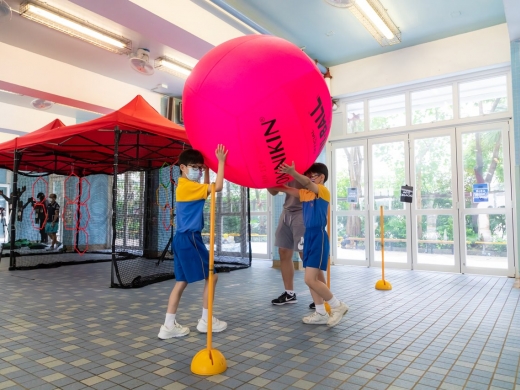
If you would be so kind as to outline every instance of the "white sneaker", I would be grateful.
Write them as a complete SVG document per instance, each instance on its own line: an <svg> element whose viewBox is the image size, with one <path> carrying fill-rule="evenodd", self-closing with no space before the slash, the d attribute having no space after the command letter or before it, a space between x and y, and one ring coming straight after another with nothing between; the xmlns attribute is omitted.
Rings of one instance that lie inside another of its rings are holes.
<svg viewBox="0 0 520 390"><path fill-rule="evenodd" d="M329 319L327 323L328 326L332 327L336 325L341 321L342 317L346 314L349 309L349 308L344 302L340 302L339 306L333 309L331 307L331 313Z"/></svg>
<svg viewBox="0 0 520 390"><path fill-rule="evenodd" d="M172 338L176 337L180 337L188 335L190 332L189 328L178 324L175 320L173 328L167 328L166 326L162 325L160 329L160 331L158 335L158 338L163 340Z"/></svg>
<svg viewBox="0 0 520 390"><path fill-rule="evenodd" d="M302 318L303 323L308 324L327 324L329 319L329 315L327 313L322 315L316 312L315 312L310 315Z"/></svg>
<svg viewBox="0 0 520 390"><path fill-rule="evenodd" d="M220 332L224 331L227 327L227 323L223 321L218 320L216 317L213 317L212 322L212 332ZM207 323L207 321L206 321L201 318L202 319L198 319L197 330L202 333L207 333L208 328Z"/></svg>

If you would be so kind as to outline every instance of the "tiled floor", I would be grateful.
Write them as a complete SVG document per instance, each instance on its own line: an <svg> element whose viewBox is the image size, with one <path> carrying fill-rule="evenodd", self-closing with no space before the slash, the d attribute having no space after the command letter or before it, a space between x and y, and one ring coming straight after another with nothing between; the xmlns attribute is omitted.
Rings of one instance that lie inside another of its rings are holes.
<svg viewBox="0 0 520 390"><path fill-rule="evenodd" d="M263 261L255 261L253 268L220 275L215 305L216 315L230 324L227 331L214 335L214 346L225 355L229 368L223 374L211 377L199 377L191 373L190 364L194 354L205 347L206 336L197 333L195 326L201 311L200 298L202 282L187 288L178 315L179 322L190 327L192 332L188 337L166 341L157 340L157 333L162 322L169 293L175 281L168 281L133 290L109 289L110 264L104 263L25 271L7 271L5 258L0 265L0 389L157 389L255 389L259 388L274 389L520 389L520 290L513 288L513 279L494 277L410 271L387 270L387 277L394 287L392 291L376 291L373 286L380 277L378 269L338 266L332 268L332 286L337 295L352 307L342 322L334 328L306 325L301 322L301 317L309 313L310 296L302 280L302 271L295 276L299 302L295 305L275 307L269 301L281 292L280 273Z"/></svg>

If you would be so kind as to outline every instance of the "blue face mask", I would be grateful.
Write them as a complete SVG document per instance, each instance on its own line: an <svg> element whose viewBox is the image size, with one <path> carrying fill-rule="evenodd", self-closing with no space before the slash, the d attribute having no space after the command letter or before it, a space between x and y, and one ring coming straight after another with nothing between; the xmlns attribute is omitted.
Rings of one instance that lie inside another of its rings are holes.
<svg viewBox="0 0 520 390"><path fill-rule="evenodd" d="M188 171L186 175L189 180L192 181L198 182L202 176L202 172L200 169L196 168L188 167Z"/></svg>

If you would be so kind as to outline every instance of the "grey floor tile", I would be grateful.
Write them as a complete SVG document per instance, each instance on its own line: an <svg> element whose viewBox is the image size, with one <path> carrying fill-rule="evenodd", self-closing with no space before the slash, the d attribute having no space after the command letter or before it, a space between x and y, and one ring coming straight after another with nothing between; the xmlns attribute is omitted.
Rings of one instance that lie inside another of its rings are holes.
<svg viewBox="0 0 520 390"><path fill-rule="evenodd" d="M427 390L440 387L441 383L463 386L469 389L494 388L512 388L508 377L520 384L517 368L520 360L520 338L508 329L519 315L518 292L507 278L389 270L390 275L400 287L392 291L392 307L380 302L378 293L362 282L369 277L377 277L375 270L353 267L334 267L334 276L347 283L336 283L338 295L347 297L351 309L342 323L332 329L305 326L300 319L309 312L303 295L300 303L291 307L272 307L267 297L264 305L257 299L269 291L278 291L280 282L279 272L268 267L252 268L221 275L215 312L230 323L230 330L214 336L214 341L232 364L217 382L191 374L190 363L194 354L205 347L205 336L194 332L189 337L166 342L157 340L157 330L164 318L165 305L173 283L165 282L133 290L107 289L104 281L111 267L101 263L51 270L29 270L32 279L41 281L36 292L26 278L9 278L10 272L0 272L0 286L22 292L24 305L14 298L0 303L0 327L12 340L0 344L0 381L20 380L20 386L28 388L48 388L79 389L88 388L81 381L98 375L107 377L88 387L99 389L158 388L175 382L194 389L258 388L250 379L264 380L263 388L274 389L296 388L315 383L314 389L342 388L352 390L363 387L375 390L393 385ZM183 294L179 318L193 329L200 314L200 286L195 285ZM14 313L25 318L30 314L39 327L33 338L15 339L19 334L4 328ZM236 284L237 279L251 287L244 294L252 297L231 307L225 301L234 299L233 288L225 287ZM67 376L49 383L39 378L55 374ZM296 291L307 291L302 279L295 276ZM483 362L495 364L495 373L476 366ZM15 354L18 349L22 358L7 363L4 359ZM59 359L67 364L55 365L47 359ZM28 373L24 375L8 369L14 366ZM80 359L90 360L76 366L69 364ZM429 286L424 291L415 286ZM47 297L55 297L52 305Z"/></svg>

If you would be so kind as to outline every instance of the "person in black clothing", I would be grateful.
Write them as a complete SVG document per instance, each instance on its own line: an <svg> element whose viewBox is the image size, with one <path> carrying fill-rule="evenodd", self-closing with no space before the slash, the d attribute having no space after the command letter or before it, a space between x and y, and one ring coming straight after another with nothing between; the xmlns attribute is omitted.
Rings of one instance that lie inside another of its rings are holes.
<svg viewBox="0 0 520 390"><path fill-rule="evenodd" d="M59 223L59 219L60 207L56 200L57 197L56 194L50 194L49 197L50 200L47 206L47 221L45 226L45 230L48 235L51 239L51 245L47 250L52 250L57 249L57 234Z"/></svg>
<svg viewBox="0 0 520 390"><path fill-rule="evenodd" d="M33 205L35 214L35 218L36 222L40 226L39 230L41 238L40 242L46 244L48 241L48 235L45 230L45 226L46 218L45 210L46 210L49 202L47 200L44 193L40 192L37 195L38 202L33 201Z"/></svg>

